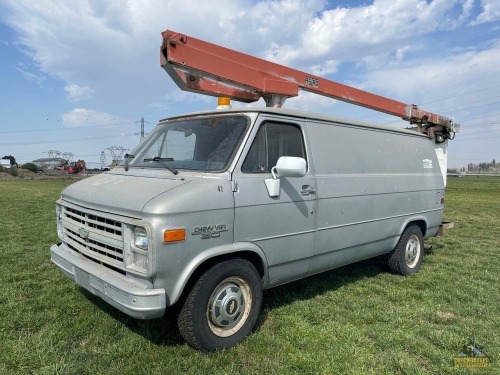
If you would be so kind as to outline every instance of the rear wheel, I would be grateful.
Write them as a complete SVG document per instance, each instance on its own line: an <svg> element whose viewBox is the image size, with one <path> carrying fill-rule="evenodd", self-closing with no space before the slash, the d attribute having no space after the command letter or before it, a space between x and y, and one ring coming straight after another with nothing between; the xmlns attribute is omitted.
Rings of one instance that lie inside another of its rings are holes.
<svg viewBox="0 0 500 375"><path fill-rule="evenodd" d="M232 259L214 265L203 274L194 285L185 300L178 317L178 324L179 330L184 339L194 348L204 351L212 351L233 346L239 342L251 332L257 320L260 310L262 298L262 286L260 277L254 266L249 262L243 259Z"/></svg>
<svg viewBox="0 0 500 375"><path fill-rule="evenodd" d="M409 225L404 231L395 249L389 254L388 265L391 272L405 276L418 272L421 264L424 253L424 242L421 229L416 225Z"/></svg>

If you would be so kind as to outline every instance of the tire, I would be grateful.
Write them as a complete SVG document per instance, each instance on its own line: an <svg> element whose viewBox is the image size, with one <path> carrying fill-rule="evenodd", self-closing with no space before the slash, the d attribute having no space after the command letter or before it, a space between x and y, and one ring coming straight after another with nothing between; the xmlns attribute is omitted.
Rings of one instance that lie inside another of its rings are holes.
<svg viewBox="0 0 500 375"><path fill-rule="evenodd" d="M394 273L406 276L418 272L421 265L424 253L424 242L421 229L416 225L411 225L406 228L401 236L395 249L389 254L388 263L389 270Z"/></svg>
<svg viewBox="0 0 500 375"><path fill-rule="evenodd" d="M232 347L241 341L253 330L260 312L262 297L262 286L261 279L256 269L250 262L243 259L232 259L215 264L202 274L190 290L178 315L178 324L179 332L188 344L197 349L206 352Z"/></svg>

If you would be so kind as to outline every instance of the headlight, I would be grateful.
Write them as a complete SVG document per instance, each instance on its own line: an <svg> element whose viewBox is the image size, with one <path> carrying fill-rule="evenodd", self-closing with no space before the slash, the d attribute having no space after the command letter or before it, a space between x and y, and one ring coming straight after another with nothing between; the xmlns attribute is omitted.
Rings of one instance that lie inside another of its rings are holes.
<svg viewBox="0 0 500 375"><path fill-rule="evenodd" d="M58 236L62 241L63 239L63 229L61 221L61 206L58 204L56 204L56 216L57 230Z"/></svg>
<svg viewBox="0 0 500 375"><path fill-rule="evenodd" d="M134 237L133 242L135 247L140 249L147 250L148 248L149 240L146 228L138 226L137 226L135 227L134 228Z"/></svg>
<svg viewBox="0 0 500 375"><path fill-rule="evenodd" d="M123 236L124 252L124 260L125 266L129 272L136 273L143 275L152 276L156 271L155 263L156 259L155 238L153 234L153 226L148 222L140 220L132 220L129 222L124 224Z"/></svg>

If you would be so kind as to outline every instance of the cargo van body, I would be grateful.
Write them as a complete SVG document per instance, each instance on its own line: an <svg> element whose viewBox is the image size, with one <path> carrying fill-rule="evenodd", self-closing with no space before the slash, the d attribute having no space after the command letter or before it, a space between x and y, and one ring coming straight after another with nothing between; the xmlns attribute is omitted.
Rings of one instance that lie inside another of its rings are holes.
<svg viewBox="0 0 500 375"><path fill-rule="evenodd" d="M388 254L390 270L406 275L418 271L423 254L423 239L436 235L442 220L445 181L438 157L447 148L441 144L437 155L434 140L416 132L282 109L260 108L205 112L162 120L121 165L108 172L79 181L66 188L57 203L57 226L61 243L51 246L51 259L69 278L126 314L141 319L160 318L170 305L181 304L179 327L182 335L194 347L207 351L232 346L249 333L256 322L262 297L262 290L368 258ZM196 303L203 303L201 316L206 320L198 330L188 326Z"/></svg>

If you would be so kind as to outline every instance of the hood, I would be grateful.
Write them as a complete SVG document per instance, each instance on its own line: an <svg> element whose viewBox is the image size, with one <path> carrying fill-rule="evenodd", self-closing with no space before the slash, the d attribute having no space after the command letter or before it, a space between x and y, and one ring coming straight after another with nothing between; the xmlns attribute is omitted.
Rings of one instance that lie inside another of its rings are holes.
<svg viewBox="0 0 500 375"><path fill-rule="evenodd" d="M69 186L62 193L61 198L75 204L97 210L109 212L132 217L140 218L142 209L150 200L163 193L189 182L184 179L174 176L166 178L164 174L160 175L156 174L150 175L142 173L122 173L113 171L84 179Z"/></svg>

